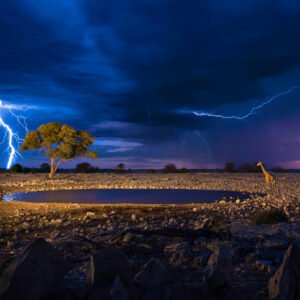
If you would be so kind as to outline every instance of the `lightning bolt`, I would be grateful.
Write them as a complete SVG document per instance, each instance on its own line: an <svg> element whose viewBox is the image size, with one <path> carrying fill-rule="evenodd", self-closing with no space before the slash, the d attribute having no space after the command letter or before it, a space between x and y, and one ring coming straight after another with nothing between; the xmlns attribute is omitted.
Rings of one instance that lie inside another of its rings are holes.
<svg viewBox="0 0 300 300"><path fill-rule="evenodd" d="M208 156L208 162L211 163L211 156L212 158L210 147L208 142L204 137L199 130L197 130L193 132L201 139L201 140L205 146Z"/></svg>
<svg viewBox="0 0 300 300"><path fill-rule="evenodd" d="M262 109L266 106L270 104L274 101L293 92L294 90L299 89L300 89L300 86L292 86L287 90L279 93L271 97L265 101L258 105L251 108L249 112L243 115L226 115L207 112L203 112L187 110L179 110L176 112L182 113L186 113L190 114L192 113L198 117L204 117L215 118L237 120L244 120L250 117L255 115L257 111ZM199 131L194 132L199 136L206 147L208 155L209 161L211 160L211 152L207 140L203 137Z"/></svg>
<svg viewBox="0 0 300 300"><path fill-rule="evenodd" d="M231 116L226 115L203 112L192 111L193 114L199 117L207 117L216 118L227 119L240 120L244 120L256 114L257 111L272 103L275 100L279 98L287 95L291 93L296 89L300 89L300 86L295 86L291 87L287 90L283 92L278 93L259 105L252 108L251 109L247 114L240 116L231 115Z"/></svg>
<svg viewBox="0 0 300 300"><path fill-rule="evenodd" d="M9 154L8 156L8 160L6 166L7 169L10 169L11 166L14 161L18 155L21 156L19 152L16 150L16 146L14 144L16 143L18 148L19 144L23 141L19 136L18 133L13 132L13 129L9 125L8 123L4 121L3 117L0 116L0 127L4 128L5 132L3 140L0 144L3 144L6 138L8 139L8 145L7 150ZM25 106L6 104L5 105L1 99L0 101L0 112L2 111L1 110L5 110L9 112L11 116L13 116L16 120L19 125L27 132L28 132L27 126L26 119L23 115L18 115L13 111L26 111L29 107Z"/></svg>

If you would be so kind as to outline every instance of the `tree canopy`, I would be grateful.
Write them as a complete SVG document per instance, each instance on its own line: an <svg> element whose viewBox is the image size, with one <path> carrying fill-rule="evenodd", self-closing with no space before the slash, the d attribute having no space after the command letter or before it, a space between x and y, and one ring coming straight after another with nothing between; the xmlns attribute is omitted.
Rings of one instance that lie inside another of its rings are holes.
<svg viewBox="0 0 300 300"><path fill-rule="evenodd" d="M51 122L46 124L41 125L37 130L28 132L25 138L24 142L20 148L21 151L30 150L43 150L45 154L50 160L50 172L49 177L52 178L63 161L68 161L78 157L98 158L98 153L87 149L94 143L94 137L89 133L85 131L78 131L68 125L55 122Z"/></svg>

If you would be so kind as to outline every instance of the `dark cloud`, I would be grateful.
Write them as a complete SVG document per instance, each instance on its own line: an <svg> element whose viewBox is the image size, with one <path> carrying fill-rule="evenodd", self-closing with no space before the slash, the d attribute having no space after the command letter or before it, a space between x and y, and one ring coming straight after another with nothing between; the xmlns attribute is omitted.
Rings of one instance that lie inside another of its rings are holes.
<svg viewBox="0 0 300 300"><path fill-rule="evenodd" d="M233 152L225 136L234 136L236 141L247 140L250 146L256 131L260 132L261 138L271 136L267 124L274 122L274 132L283 132L279 127L280 122L299 128L288 117L300 112L297 96L284 97L244 123L201 118L181 111L207 111L217 113L242 115L269 97L296 84L300 74L300 35L299 4L282 0L270 3L259 1L245 1L238 4L234 1L193 1L185 2L166 0L159 1L83 0L70 1L46 0L39 1L3 0L0 4L0 96L6 101L34 106L29 115L29 125L33 128L42 122L53 120L69 122L75 126L90 130L99 138L124 140L129 143L140 143L141 147L121 147L123 158L134 156L136 161L145 159L158 162L167 158L176 145L183 144L180 151L174 152L173 159L178 161L188 159L198 165L205 163L197 160L197 152L207 153L206 140L211 144L214 161L220 163L230 158L230 153L244 153L238 160L253 159L259 154L249 148L244 151L242 142L236 144ZM288 160L290 151L287 146L281 146L287 151L283 153L274 152L270 159L270 163ZM107 156L121 154L111 148L107 148ZM270 138L269 142L277 147L278 143Z"/></svg>

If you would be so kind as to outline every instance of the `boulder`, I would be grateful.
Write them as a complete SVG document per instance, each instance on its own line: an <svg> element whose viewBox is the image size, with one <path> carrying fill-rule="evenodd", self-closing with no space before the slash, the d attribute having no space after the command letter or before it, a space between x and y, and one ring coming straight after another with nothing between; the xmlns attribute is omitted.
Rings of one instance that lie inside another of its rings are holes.
<svg viewBox="0 0 300 300"><path fill-rule="evenodd" d="M129 300L129 298L126 290L119 276L119 274L115 279L112 285L111 292L111 296L112 300Z"/></svg>
<svg viewBox="0 0 300 300"><path fill-rule="evenodd" d="M180 283L176 283L167 288L167 292L168 291L166 299L187 300L191 300L208 299L207 292L207 288L205 284L190 284Z"/></svg>
<svg viewBox="0 0 300 300"><path fill-rule="evenodd" d="M217 218L209 217L210 218L206 218L202 221L201 225L195 229L207 231L207 234L208 236L217 237L223 240L230 240L232 236L231 233L229 226L220 220L215 219Z"/></svg>
<svg viewBox="0 0 300 300"><path fill-rule="evenodd" d="M173 254L170 260L171 264L175 266L185 266L191 262L194 258L194 253L189 245L184 246L186 247L181 247L176 250Z"/></svg>
<svg viewBox="0 0 300 300"><path fill-rule="evenodd" d="M196 267L201 267L201 268L206 266L209 258L210 256L210 252L207 250L206 250L196 253L193 260L193 265Z"/></svg>
<svg viewBox="0 0 300 300"><path fill-rule="evenodd" d="M259 271L264 272L268 272L268 271L272 265L272 261L268 260L257 260L256 263L256 267Z"/></svg>
<svg viewBox="0 0 300 300"><path fill-rule="evenodd" d="M118 274L123 282L126 283L130 280L131 274L131 266L129 261L126 256L120 249L116 248L104 248L97 253L91 258L91 262L89 278L91 283L96 286L100 285L104 285L108 283L111 284L115 279Z"/></svg>
<svg viewBox="0 0 300 300"><path fill-rule="evenodd" d="M290 246L286 252L282 263L277 271L274 275L269 281L268 287L269 289L269 300L293 300L300 299L300 243L295 243Z"/></svg>
<svg viewBox="0 0 300 300"><path fill-rule="evenodd" d="M228 244L221 244L216 246L214 251L210 257L206 268L204 272L204 278L207 283L209 291L213 293L213 292L217 292L229 284L233 276L233 272L234 272L232 259L231 248Z"/></svg>
<svg viewBox="0 0 300 300"><path fill-rule="evenodd" d="M135 279L134 277L135 282L136 282L144 287L149 288L156 286L162 286L166 284L168 284L172 282L172 277L162 264L159 259L153 259L153 258L145 264L140 272L136 274Z"/></svg>
<svg viewBox="0 0 300 300"><path fill-rule="evenodd" d="M68 269L66 263L61 259L57 250L53 248L51 244L47 243L44 239L40 238L31 243L23 252L5 271L0 280L0 299L6 300L18 300L16 299L29 300L40 299L44 297L48 297L53 293L55 288L62 280Z"/></svg>

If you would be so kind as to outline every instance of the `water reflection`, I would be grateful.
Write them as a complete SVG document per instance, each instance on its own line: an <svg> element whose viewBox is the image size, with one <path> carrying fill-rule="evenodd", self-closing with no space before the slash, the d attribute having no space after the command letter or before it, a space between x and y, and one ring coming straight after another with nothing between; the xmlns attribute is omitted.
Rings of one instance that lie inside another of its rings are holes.
<svg viewBox="0 0 300 300"><path fill-rule="evenodd" d="M209 203L220 200L225 198L234 200L238 199L242 200L250 197L250 194L231 191L205 190L176 190L164 189L160 190L126 189L115 189L101 190L75 190L53 191L30 192L26 193L15 193L2 197L6 201L38 202L41 203L45 202L50 203L75 203L108 204L124 203L139 204L177 204L200 203Z"/></svg>

